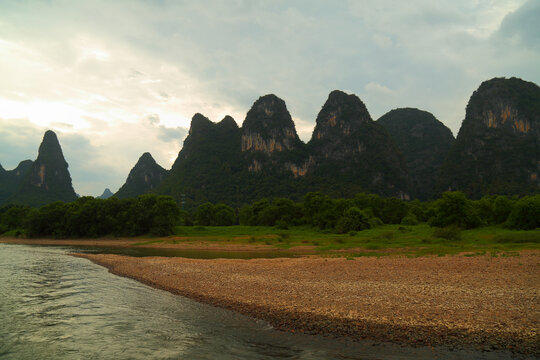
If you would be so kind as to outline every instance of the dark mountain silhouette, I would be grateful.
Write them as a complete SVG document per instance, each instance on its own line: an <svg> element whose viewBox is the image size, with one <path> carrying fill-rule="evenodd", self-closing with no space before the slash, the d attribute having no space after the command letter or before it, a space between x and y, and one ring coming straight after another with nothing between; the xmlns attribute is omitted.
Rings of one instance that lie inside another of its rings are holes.
<svg viewBox="0 0 540 360"><path fill-rule="evenodd" d="M72 185L72 180L68 168L68 164L64 158L61 147L56 134L52 130L47 130L44 135L43 140L39 148L37 159L31 165L27 162L21 163L19 167L22 165L21 174L28 167L30 168L24 173L16 190L12 196L8 198L7 202L18 204L33 206L40 206L55 201L74 201L77 197Z"/></svg>
<svg viewBox="0 0 540 360"><path fill-rule="evenodd" d="M24 176L28 173L32 166L33 162L30 160L23 160L14 170L6 170L0 167L0 204L7 203L10 198L14 195L21 183Z"/></svg>
<svg viewBox="0 0 540 360"><path fill-rule="evenodd" d="M166 170L156 163L150 153L145 152L138 160L134 167L131 170L124 184L114 195L115 197L122 198L136 197L137 196L151 191L157 187L161 183L168 173Z"/></svg>
<svg viewBox="0 0 540 360"><path fill-rule="evenodd" d="M450 130L441 122L436 119L431 113L413 108L401 108L390 111L376 121L385 128L405 158L409 175L410 192L412 197L424 200L431 198L434 192L434 187L439 176L442 165L451 147L455 140Z"/></svg>

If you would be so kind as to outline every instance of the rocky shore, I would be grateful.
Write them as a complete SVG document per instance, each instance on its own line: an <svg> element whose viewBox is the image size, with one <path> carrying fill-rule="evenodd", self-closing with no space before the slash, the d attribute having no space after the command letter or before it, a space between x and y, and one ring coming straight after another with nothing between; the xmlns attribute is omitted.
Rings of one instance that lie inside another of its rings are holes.
<svg viewBox="0 0 540 360"><path fill-rule="evenodd" d="M245 260L231 259L202 260L198 259L151 257L139 258L106 254L76 254L108 268L112 273L138 280L146 284L216 306L233 310L268 322L278 329L295 332L414 345L461 347L486 350L504 349L527 354L540 354L540 254L536 252L523 252L517 257L464 256L426 257L413 258L399 257L366 257L353 259L313 257Z"/></svg>

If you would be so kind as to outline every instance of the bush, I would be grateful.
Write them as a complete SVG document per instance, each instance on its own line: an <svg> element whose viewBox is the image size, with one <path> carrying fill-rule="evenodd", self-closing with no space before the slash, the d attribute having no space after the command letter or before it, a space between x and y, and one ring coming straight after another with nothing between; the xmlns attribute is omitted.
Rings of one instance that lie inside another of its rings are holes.
<svg viewBox="0 0 540 360"><path fill-rule="evenodd" d="M408 215L402 219L401 224L402 225L418 225L419 223L419 222L416 217L412 214L410 214Z"/></svg>
<svg viewBox="0 0 540 360"><path fill-rule="evenodd" d="M514 229L531 230L540 227L540 194L523 198L521 200L517 201L509 215L505 225L506 227Z"/></svg>
<svg viewBox="0 0 540 360"><path fill-rule="evenodd" d="M339 233L347 233L351 231L355 231L362 230L370 228L369 219L368 215L363 211L355 207L351 207L345 211L343 216L338 221L336 227L336 231Z"/></svg>
<svg viewBox="0 0 540 360"><path fill-rule="evenodd" d="M278 220L275 225L276 228L278 229L287 230L289 228L287 222L286 222L283 220Z"/></svg>
<svg viewBox="0 0 540 360"><path fill-rule="evenodd" d="M461 238L461 230L459 227L455 226L447 226L449 227L439 228L435 229L433 236L438 238L442 238L448 240L460 240Z"/></svg>
<svg viewBox="0 0 540 360"><path fill-rule="evenodd" d="M470 202L462 192L457 191L455 192L447 192L442 195L441 199L437 200L435 206L435 216L430 221L430 226L439 227L447 227L452 225L464 228L473 228L481 225L481 220Z"/></svg>
<svg viewBox="0 0 540 360"><path fill-rule="evenodd" d="M383 221L380 218L376 217L371 217L373 218L369 218L368 223L369 221L370 228L373 228L384 225Z"/></svg>

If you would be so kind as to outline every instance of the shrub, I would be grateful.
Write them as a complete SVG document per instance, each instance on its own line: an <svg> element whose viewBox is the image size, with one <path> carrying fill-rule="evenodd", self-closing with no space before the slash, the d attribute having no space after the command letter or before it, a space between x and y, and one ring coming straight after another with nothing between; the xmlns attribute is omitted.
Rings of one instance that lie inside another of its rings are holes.
<svg viewBox="0 0 540 360"><path fill-rule="evenodd" d="M449 227L439 228L435 229L433 236L438 238L442 238L448 240L460 240L461 238L461 230L459 227L455 226L447 226Z"/></svg>
<svg viewBox="0 0 540 360"><path fill-rule="evenodd" d="M373 228L384 225L383 221L380 218L376 217L371 217L373 218L369 218L368 223L369 221L370 228Z"/></svg>
<svg viewBox="0 0 540 360"><path fill-rule="evenodd" d="M345 211L343 216L338 221L336 227L337 232L342 233L346 233L350 231L355 231L362 230L370 228L369 219L368 215L363 211L355 207L351 207Z"/></svg>
<svg viewBox="0 0 540 360"><path fill-rule="evenodd" d="M504 226L514 229L531 230L540 227L540 194L538 195L525 197L518 201L517 201L509 215L507 220Z"/></svg>
<svg viewBox="0 0 540 360"><path fill-rule="evenodd" d="M277 229L286 230L288 229L288 225L286 221L282 220L277 220L275 226Z"/></svg>
<svg viewBox="0 0 540 360"><path fill-rule="evenodd" d="M408 215L402 219L401 224L404 225L418 225L419 223L419 222L416 217L412 214L410 214Z"/></svg>
<svg viewBox="0 0 540 360"><path fill-rule="evenodd" d="M479 226L481 222L479 217L471 203L462 192L457 191L455 192L447 192L442 195L441 199L437 200L435 207L435 216L430 221L430 226L439 227L447 227L451 225L466 228L473 228Z"/></svg>

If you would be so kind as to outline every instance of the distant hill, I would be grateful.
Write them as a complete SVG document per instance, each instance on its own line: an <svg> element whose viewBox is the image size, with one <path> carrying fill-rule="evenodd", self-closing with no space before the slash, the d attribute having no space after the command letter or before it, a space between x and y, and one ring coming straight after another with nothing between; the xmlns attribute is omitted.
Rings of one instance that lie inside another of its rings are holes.
<svg viewBox="0 0 540 360"><path fill-rule="evenodd" d="M102 199L106 199L114 195L109 188L106 188L103 193L99 196L98 196L95 198Z"/></svg>
<svg viewBox="0 0 540 360"><path fill-rule="evenodd" d="M16 183L14 191L4 202L32 206L40 206L55 201L74 201L77 197L73 188L70 174L68 169L68 165L64 158L61 147L56 134L53 131L47 130L44 135L43 140L39 148L37 159L33 162L27 161L21 163L12 175L12 180Z"/></svg>
<svg viewBox="0 0 540 360"><path fill-rule="evenodd" d="M440 175L440 170L449 151L455 140L450 129L428 112L412 108L401 108L390 111L376 121L385 128L405 158L409 176L410 192L412 197L424 200L434 197L434 187Z"/></svg>
<svg viewBox="0 0 540 360"><path fill-rule="evenodd" d="M438 191L461 190L471 197L478 198L486 194L523 194L538 193L540 189L540 88L536 84L515 78L494 78L481 84L479 88L472 95L467 106L466 115L455 142L444 164L438 186Z"/></svg>
<svg viewBox="0 0 540 360"><path fill-rule="evenodd" d="M158 165L150 153L146 152L140 157L135 165L130 172L125 183L114 196L121 198L135 197L148 192L156 188L163 180L167 174L167 170Z"/></svg>

